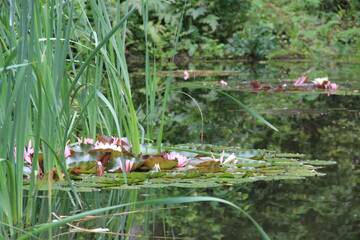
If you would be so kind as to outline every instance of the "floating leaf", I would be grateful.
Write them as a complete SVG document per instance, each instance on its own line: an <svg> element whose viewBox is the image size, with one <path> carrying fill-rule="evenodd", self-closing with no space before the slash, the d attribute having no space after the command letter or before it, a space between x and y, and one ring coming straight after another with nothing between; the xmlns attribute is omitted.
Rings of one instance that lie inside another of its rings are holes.
<svg viewBox="0 0 360 240"><path fill-rule="evenodd" d="M113 158L124 155L123 151L122 151L121 147L115 146L117 145L107 144L108 143L102 144L102 143L88 151L92 154L97 154L110 153Z"/></svg>
<svg viewBox="0 0 360 240"><path fill-rule="evenodd" d="M148 168L149 169L153 169L156 163L157 164L160 166L161 170L168 170L172 169L176 167L178 163L177 160L168 160L161 156L150 156L144 160L144 166Z"/></svg>
<svg viewBox="0 0 360 240"><path fill-rule="evenodd" d="M86 173L96 173L97 159L95 155L86 153L74 153L72 156L66 159L66 163L70 172L75 174Z"/></svg>
<svg viewBox="0 0 360 240"><path fill-rule="evenodd" d="M213 168L221 166L219 165L221 164L217 161L212 160L209 160L201 162L197 164L196 163L196 167L203 168Z"/></svg>

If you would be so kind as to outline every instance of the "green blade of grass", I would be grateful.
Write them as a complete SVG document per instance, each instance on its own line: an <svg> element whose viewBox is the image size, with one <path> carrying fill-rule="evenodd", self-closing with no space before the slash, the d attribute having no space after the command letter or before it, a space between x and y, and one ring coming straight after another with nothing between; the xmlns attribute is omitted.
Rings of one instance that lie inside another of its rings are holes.
<svg viewBox="0 0 360 240"><path fill-rule="evenodd" d="M90 54L85 61L81 66L74 79L72 84L70 92L75 88L81 76L94 57L100 50L118 30L122 27L125 22L131 15L134 12L135 8L133 8L128 11L128 12L120 21L104 38L96 47Z"/></svg>
<svg viewBox="0 0 360 240"><path fill-rule="evenodd" d="M134 202L116 205L97 209L88 211L70 216L59 220L56 220L50 223L41 224L32 228L27 229L27 234L23 235L18 238L20 240L27 239L29 236L38 234L50 228L58 227L77 220L81 219L90 215L95 215L106 212L112 210L116 210L124 207L131 206L154 205L167 204L165 205L174 204L181 204L201 202L215 202L222 203L226 205L230 206L236 209L246 216L253 224L261 235L262 239L266 240L270 240L270 238L263 229L248 213L238 206L231 202L219 198L203 196L197 196L193 197L181 197L167 198L148 200L138 202Z"/></svg>
<svg viewBox="0 0 360 240"><path fill-rule="evenodd" d="M235 102L242 108L246 111L256 119L270 128L276 131L278 131L278 129L274 126L258 113L255 111L251 109L244 104L240 101L231 95L223 91L220 91L218 92L225 96L226 96L231 99Z"/></svg>

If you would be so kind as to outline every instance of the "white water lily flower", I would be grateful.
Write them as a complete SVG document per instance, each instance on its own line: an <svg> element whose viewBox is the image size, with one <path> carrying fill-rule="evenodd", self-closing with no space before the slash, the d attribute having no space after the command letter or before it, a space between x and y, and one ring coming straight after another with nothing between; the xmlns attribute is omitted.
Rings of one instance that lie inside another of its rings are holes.
<svg viewBox="0 0 360 240"><path fill-rule="evenodd" d="M323 85L327 82L329 82L329 81L328 77L323 77L321 78L315 78L312 82L316 85Z"/></svg>
<svg viewBox="0 0 360 240"><path fill-rule="evenodd" d="M108 143L105 143L97 141L95 144L94 149L98 150L102 149L105 150L110 149L115 151L122 152L122 150L121 146L117 146L117 145L110 143L112 144Z"/></svg>
<svg viewBox="0 0 360 240"><path fill-rule="evenodd" d="M153 171L156 172L160 172L161 170L159 163L156 163L153 168Z"/></svg>
<svg viewBox="0 0 360 240"><path fill-rule="evenodd" d="M185 167L188 163L189 162L186 156L179 154L181 153L173 152L169 152L171 153L166 153L164 156L165 159L170 160L177 160L178 162L177 167L180 168Z"/></svg>
<svg viewBox="0 0 360 240"><path fill-rule="evenodd" d="M234 153L230 154L224 161L223 164L234 163L236 164L237 162L236 157Z"/></svg>
<svg viewBox="0 0 360 240"><path fill-rule="evenodd" d="M236 159L236 155L233 153L228 156L225 159L225 155L226 155L224 151L221 154L219 159L215 159L215 160L220 162L221 165L228 164L235 164L239 161Z"/></svg>
<svg viewBox="0 0 360 240"><path fill-rule="evenodd" d="M77 137L78 143L79 144L85 144L90 145L94 144L94 140L91 138L86 138L80 137L82 138Z"/></svg>

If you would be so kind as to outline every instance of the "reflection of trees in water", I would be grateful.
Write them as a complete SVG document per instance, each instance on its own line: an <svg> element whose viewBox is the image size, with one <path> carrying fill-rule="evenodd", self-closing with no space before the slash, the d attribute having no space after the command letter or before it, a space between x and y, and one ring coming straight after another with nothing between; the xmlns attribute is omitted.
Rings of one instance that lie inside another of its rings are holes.
<svg viewBox="0 0 360 240"><path fill-rule="evenodd" d="M338 161L338 166L327 169L328 175L324 177L313 178L302 181L286 182L260 182L228 189L217 189L209 190L209 194L224 197L228 200L240 203L237 197L239 192L245 192L249 194L249 199L245 202L250 205L250 212L263 226L274 239L318 239L320 235L322 239L354 239L360 234L360 230L356 227L359 222L358 217L360 213L359 198L359 174L358 165L360 157L359 151L360 147L359 104L359 97L353 96L342 96L280 95L257 95L239 94L240 98L249 105L256 109L268 110L276 106L280 108L310 110L315 109L319 111L303 111L308 113L282 114L274 113L266 116L269 121L279 128L280 132L276 133L257 124L247 115L238 111L237 107L227 99L212 93L197 91L195 94L204 110L205 122L205 141L209 143L231 145L235 144L249 148L264 148L278 150L285 152L299 152L308 154L313 158L333 160ZM210 206L206 208L202 206L193 206L188 209L177 212L171 219L173 226L182 226L174 232L185 233L193 233L189 236L203 236L227 239L253 239L258 237L257 233L246 220L233 211L217 206ZM187 113L182 115L184 125L179 127L180 132L174 128L168 132L168 138L176 142L198 140L198 128L199 119L196 112L192 109L180 106L181 110ZM187 128L192 121L192 129ZM191 225L194 221L195 227ZM199 190L199 194L204 192Z"/></svg>

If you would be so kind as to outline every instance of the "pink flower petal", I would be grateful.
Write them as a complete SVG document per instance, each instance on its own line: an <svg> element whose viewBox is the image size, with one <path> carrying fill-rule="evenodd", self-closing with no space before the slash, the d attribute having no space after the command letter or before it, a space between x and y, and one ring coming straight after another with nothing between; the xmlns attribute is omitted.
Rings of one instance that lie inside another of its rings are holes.
<svg viewBox="0 0 360 240"><path fill-rule="evenodd" d="M103 164L99 161L97 161L96 170L96 175L99 176L103 176L104 174L104 169Z"/></svg>
<svg viewBox="0 0 360 240"><path fill-rule="evenodd" d="M188 80L190 77L189 71L187 70L185 70L184 73L184 78L183 76L184 80Z"/></svg>
<svg viewBox="0 0 360 240"><path fill-rule="evenodd" d="M335 91L338 89L338 85L335 83L330 83L329 88L330 90Z"/></svg>
<svg viewBox="0 0 360 240"><path fill-rule="evenodd" d="M130 160L126 160L125 165L125 170L126 172L130 172L131 171L134 164L134 162Z"/></svg>
<svg viewBox="0 0 360 240"><path fill-rule="evenodd" d="M66 144L64 152L65 158L67 158L71 156L71 148L67 145Z"/></svg>
<svg viewBox="0 0 360 240"><path fill-rule="evenodd" d="M78 144L91 144L89 145L94 144L94 140L90 138L77 138L78 140Z"/></svg>
<svg viewBox="0 0 360 240"><path fill-rule="evenodd" d="M295 81L293 84L295 86L302 86L306 83L308 78L306 76L302 76L300 77L296 80Z"/></svg>
<svg viewBox="0 0 360 240"><path fill-rule="evenodd" d="M33 149L31 139L26 147L25 146L24 153L24 159L27 163L32 164L32 160L34 152L34 147Z"/></svg>
<svg viewBox="0 0 360 240"><path fill-rule="evenodd" d="M178 162L177 166L178 168L185 167L188 163L189 162L186 156L180 154L176 152L169 152L171 153L166 153L164 156L165 159L170 160L177 160Z"/></svg>

